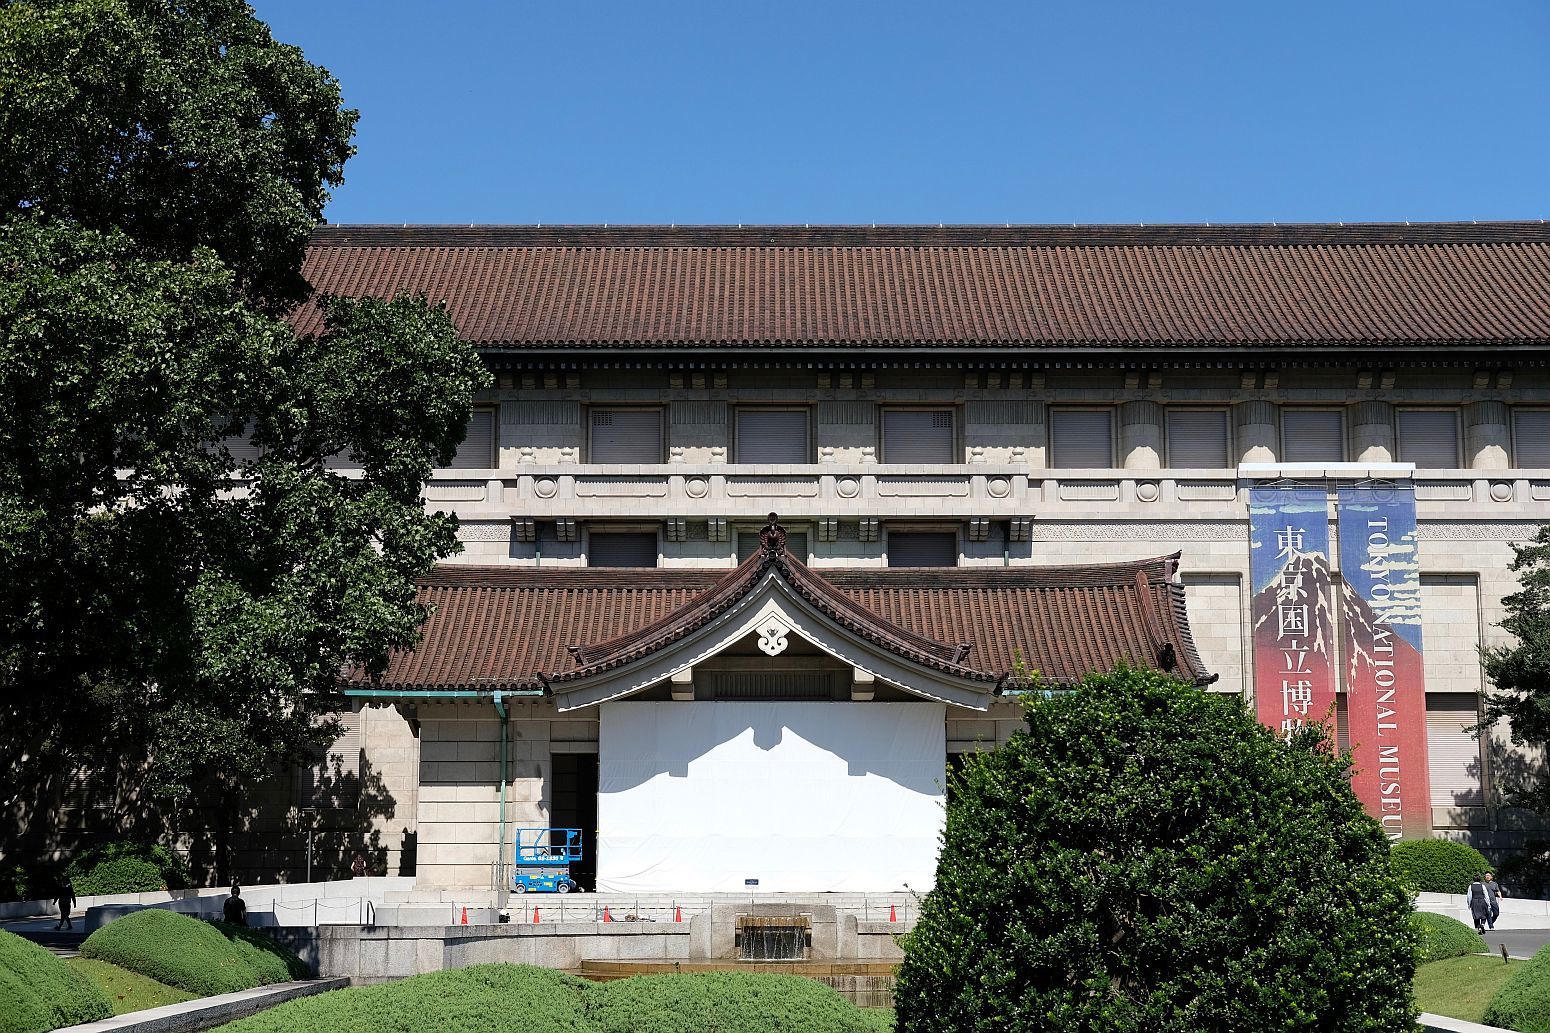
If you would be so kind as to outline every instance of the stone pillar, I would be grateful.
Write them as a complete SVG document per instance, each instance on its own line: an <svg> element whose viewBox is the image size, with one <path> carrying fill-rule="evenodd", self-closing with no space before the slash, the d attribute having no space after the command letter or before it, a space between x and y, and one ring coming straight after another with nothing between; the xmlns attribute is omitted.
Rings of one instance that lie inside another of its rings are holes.
<svg viewBox="0 0 1550 1033"><path fill-rule="evenodd" d="M1129 401L1120 406L1119 419L1119 453L1121 464L1125 469L1142 470L1153 470L1161 468L1163 460L1163 414L1161 405L1151 401Z"/></svg>
<svg viewBox="0 0 1550 1033"><path fill-rule="evenodd" d="M1267 463L1277 461L1277 406L1269 401L1255 400L1235 403L1232 408L1236 445L1239 463Z"/></svg>
<svg viewBox="0 0 1550 1033"><path fill-rule="evenodd" d="M1507 469L1511 466L1509 420L1507 405L1497 401L1480 401L1465 405L1463 412L1465 442L1464 461L1471 469L1494 470Z"/></svg>
<svg viewBox="0 0 1550 1033"><path fill-rule="evenodd" d="M1385 463L1395 461L1396 453L1393 406L1389 403L1380 401L1363 401L1351 406L1348 411L1352 457L1356 461L1362 462Z"/></svg>

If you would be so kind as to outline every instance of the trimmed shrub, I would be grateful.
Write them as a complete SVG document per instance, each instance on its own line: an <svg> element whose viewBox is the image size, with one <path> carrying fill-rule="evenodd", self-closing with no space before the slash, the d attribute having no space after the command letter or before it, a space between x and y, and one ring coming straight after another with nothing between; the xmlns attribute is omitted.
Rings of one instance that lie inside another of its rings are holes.
<svg viewBox="0 0 1550 1033"><path fill-rule="evenodd" d="M126 916L96 930L82 943L81 956L105 961L198 996L209 996L290 980L294 971L306 972L305 966L286 949L260 935L219 923L211 923L163 909L149 908Z"/></svg>
<svg viewBox="0 0 1550 1033"><path fill-rule="evenodd" d="M1517 966L1508 980L1497 992L1488 1006L1481 1021L1485 1024L1527 1033L1550 1033L1550 947L1540 949L1528 962Z"/></svg>
<svg viewBox="0 0 1550 1033"><path fill-rule="evenodd" d="M1057 1029L1166 1033L1289 1030L1362 1031L1410 1029L1416 942L1408 893L1388 866L1388 839L1352 794L1347 761L1337 756L1321 728L1304 729L1285 741L1256 721L1237 700L1211 695L1155 672L1122 670L1089 677L1075 691L1031 699L1024 708L1028 726L995 751L973 755L954 779L934 888L923 901L919 925L907 936L895 997L900 1033Z"/></svg>
<svg viewBox="0 0 1550 1033"><path fill-rule="evenodd" d="M1494 870L1488 860L1476 849L1466 844L1444 839L1401 840L1391 846L1390 862L1395 872L1412 892L1463 894L1471 882L1486 872Z"/></svg>
<svg viewBox="0 0 1550 1033"><path fill-rule="evenodd" d="M64 961L43 948L9 932L0 931L0 1003L0 1033L36 1033L110 1017L114 1011L106 996L96 987L70 969Z"/></svg>
<svg viewBox="0 0 1550 1033"><path fill-rule="evenodd" d="M851 1003L832 988L801 976L734 972L709 972L679 975L643 975L601 985L591 1004L592 1029L597 1033L701 1033L712 1030L734 1033L781 1033L798 1030L807 1033L874 1033L891 1027L881 1024L887 1013L874 1017Z"/></svg>
<svg viewBox="0 0 1550 1033"><path fill-rule="evenodd" d="M1418 962L1429 962L1471 954L1485 952L1488 948L1483 938L1468 925L1450 917L1426 912L1416 912L1411 916L1410 923L1418 938L1417 957Z"/></svg>
<svg viewBox="0 0 1550 1033"><path fill-rule="evenodd" d="M185 861L167 847L129 842L113 842L87 849L76 856L66 870L78 896L138 892L151 892L163 889L182 889L191 885L191 876Z"/></svg>

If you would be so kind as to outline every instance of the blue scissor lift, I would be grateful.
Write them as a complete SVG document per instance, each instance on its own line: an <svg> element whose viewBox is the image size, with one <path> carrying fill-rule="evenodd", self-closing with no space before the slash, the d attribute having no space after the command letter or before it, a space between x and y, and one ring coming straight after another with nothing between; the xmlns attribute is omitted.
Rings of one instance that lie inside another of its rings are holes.
<svg viewBox="0 0 1550 1033"><path fill-rule="evenodd" d="M580 888L570 875L570 864L582 858L582 838L580 828L537 828L533 829L517 829L514 847L514 870L512 878L512 890L517 893L536 892L568 893Z"/></svg>

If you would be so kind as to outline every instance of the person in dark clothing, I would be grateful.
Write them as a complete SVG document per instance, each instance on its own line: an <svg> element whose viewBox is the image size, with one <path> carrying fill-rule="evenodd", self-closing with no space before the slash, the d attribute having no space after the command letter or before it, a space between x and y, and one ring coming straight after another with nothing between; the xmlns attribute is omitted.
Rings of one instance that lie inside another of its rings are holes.
<svg viewBox="0 0 1550 1033"><path fill-rule="evenodd" d="M73 925L71 913L76 903L72 882L68 877L64 877L61 882L56 900L59 910L60 920L55 929L73 929Z"/></svg>
<svg viewBox="0 0 1550 1033"><path fill-rule="evenodd" d="M1469 885L1465 895L1467 905L1470 911L1476 933L1483 933L1491 914L1490 896L1485 884L1482 879L1477 879Z"/></svg>
<svg viewBox="0 0 1550 1033"><path fill-rule="evenodd" d="M1499 897L1508 896L1507 891L1495 881L1492 873L1488 872L1483 877L1483 882L1489 901L1489 910L1487 922L1489 928L1494 929L1494 923L1500 916L1500 908Z"/></svg>
<svg viewBox="0 0 1550 1033"><path fill-rule="evenodd" d="M229 923L243 926L247 926L246 909L245 903L240 896L240 886L233 884L230 895L224 903L223 908L224 920Z"/></svg>
<svg viewBox="0 0 1550 1033"><path fill-rule="evenodd" d="M364 878L367 874L367 863L364 857L361 853L356 853L353 858L351 870L353 878Z"/></svg>

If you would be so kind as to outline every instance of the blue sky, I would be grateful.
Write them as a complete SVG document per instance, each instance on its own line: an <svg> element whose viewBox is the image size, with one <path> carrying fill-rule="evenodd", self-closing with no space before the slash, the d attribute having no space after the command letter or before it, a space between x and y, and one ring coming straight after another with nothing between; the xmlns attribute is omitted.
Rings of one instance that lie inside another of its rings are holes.
<svg viewBox="0 0 1550 1033"><path fill-rule="evenodd" d="M254 0L259 17L341 79L347 103L362 110L355 156L326 215L333 222L949 223L1410 220L1550 217L1550 6L1545 0L1497 0L1478 4L1424 0L1308 0L1292 4L1073 0L1062 3L842 2L572 3L364 0Z"/></svg>

